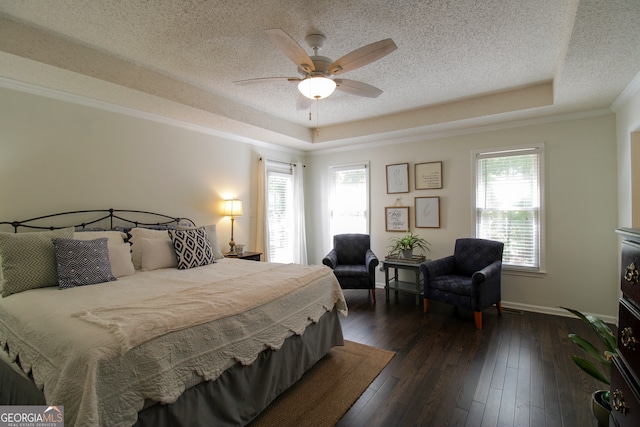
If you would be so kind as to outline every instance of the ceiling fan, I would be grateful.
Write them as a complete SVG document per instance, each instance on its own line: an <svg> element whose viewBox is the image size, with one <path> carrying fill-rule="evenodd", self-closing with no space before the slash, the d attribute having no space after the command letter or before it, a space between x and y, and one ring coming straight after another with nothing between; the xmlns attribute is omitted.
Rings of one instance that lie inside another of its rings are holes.
<svg viewBox="0 0 640 427"><path fill-rule="evenodd" d="M311 34L306 37L307 44L313 51L313 55L309 56L305 51L291 36L281 29L269 29L265 32L272 42L292 61L297 65L300 77L272 77L241 80L233 83L241 85L259 83L282 82L280 81L297 82L301 95L298 100L297 110L308 109L311 105L312 100L327 98L336 89L353 95L374 98L381 94L382 90L365 83L349 79L335 78L340 74L354 70L382 58L392 52L397 48L396 44L389 38L364 46L349 53L334 61L326 57L318 55L318 51L322 48L326 37L321 34Z"/></svg>

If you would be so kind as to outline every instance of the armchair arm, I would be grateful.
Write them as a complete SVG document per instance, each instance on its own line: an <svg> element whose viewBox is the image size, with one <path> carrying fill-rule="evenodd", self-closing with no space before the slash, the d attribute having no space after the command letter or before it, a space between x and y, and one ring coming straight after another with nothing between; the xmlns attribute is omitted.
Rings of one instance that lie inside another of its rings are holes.
<svg viewBox="0 0 640 427"><path fill-rule="evenodd" d="M333 270L338 264L338 257L337 252L333 248L325 257L322 262L323 262L323 264L329 267Z"/></svg>
<svg viewBox="0 0 640 427"><path fill-rule="evenodd" d="M374 273L375 269L375 268L379 263L379 261L375 254L373 253L371 249L368 249L365 255L365 264L367 269L370 273Z"/></svg>
<svg viewBox="0 0 640 427"><path fill-rule="evenodd" d="M453 272L454 262L454 256L448 256L443 258L442 258L420 265L422 271L425 278L433 278L444 275L448 275Z"/></svg>
<svg viewBox="0 0 640 427"><path fill-rule="evenodd" d="M472 282L474 285L478 285L493 278L495 276L501 274L501 267L502 261L495 261L495 262L474 273L472 277Z"/></svg>

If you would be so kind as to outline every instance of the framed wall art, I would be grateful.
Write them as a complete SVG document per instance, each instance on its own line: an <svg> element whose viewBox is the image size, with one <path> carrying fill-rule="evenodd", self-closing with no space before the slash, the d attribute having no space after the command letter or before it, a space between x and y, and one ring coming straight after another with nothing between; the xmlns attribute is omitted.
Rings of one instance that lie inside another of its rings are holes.
<svg viewBox="0 0 640 427"><path fill-rule="evenodd" d="M415 205L414 209L415 213L415 227L420 228L440 228L440 198L436 196L434 197L415 197Z"/></svg>
<svg viewBox="0 0 640 427"><path fill-rule="evenodd" d="M443 187L442 180L442 161L437 162L421 163L415 163L415 190L430 189L440 189Z"/></svg>
<svg viewBox="0 0 640 427"><path fill-rule="evenodd" d="M385 207L385 227L386 231L394 231L405 232L409 231L409 206L394 206L392 207Z"/></svg>
<svg viewBox="0 0 640 427"><path fill-rule="evenodd" d="M402 193L409 193L409 163L402 163L400 164L392 164L386 166L386 178L387 194Z"/></svg>

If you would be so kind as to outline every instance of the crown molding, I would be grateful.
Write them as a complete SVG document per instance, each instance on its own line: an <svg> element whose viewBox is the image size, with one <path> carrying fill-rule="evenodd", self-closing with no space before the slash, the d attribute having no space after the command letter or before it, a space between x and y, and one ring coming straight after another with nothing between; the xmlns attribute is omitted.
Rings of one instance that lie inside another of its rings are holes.
<svg viewBox="0 0 640 427"><path fill-rule="evenodd" d="M373 148L387 145L391 145L421 142L438 139L444 139L457 136L497 131L508 129L559 122L569 121L602 116L614 113L611 109L605 108L572 113L559 114L526 119L506 121L498 123L463 127L463 125L457 128L439 131L431 131L427 128L417 129L412 129L410 134L406 133L393 135L385 134L381 134L373 141L364 142L360 144L314 150L306 153L311 156Z"/></svg>
<svg viewBox="0 0 640 427"><path fill-rule="evenodd" d="M640 92L640 71L638 73L621 93L611 106L611 110L616 113L633 97Z"/></svg>

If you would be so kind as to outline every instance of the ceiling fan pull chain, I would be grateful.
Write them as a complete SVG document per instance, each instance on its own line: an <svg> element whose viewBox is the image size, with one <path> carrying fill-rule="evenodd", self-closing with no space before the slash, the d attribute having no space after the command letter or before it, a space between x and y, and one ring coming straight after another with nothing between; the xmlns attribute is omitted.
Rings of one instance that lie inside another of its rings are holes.
<svg viewBox="0 0 640 427"><path fill-rule="evenodd" d="M316 106L316 136L319 135L319 101L317 98L315 102Z"/></svg>

